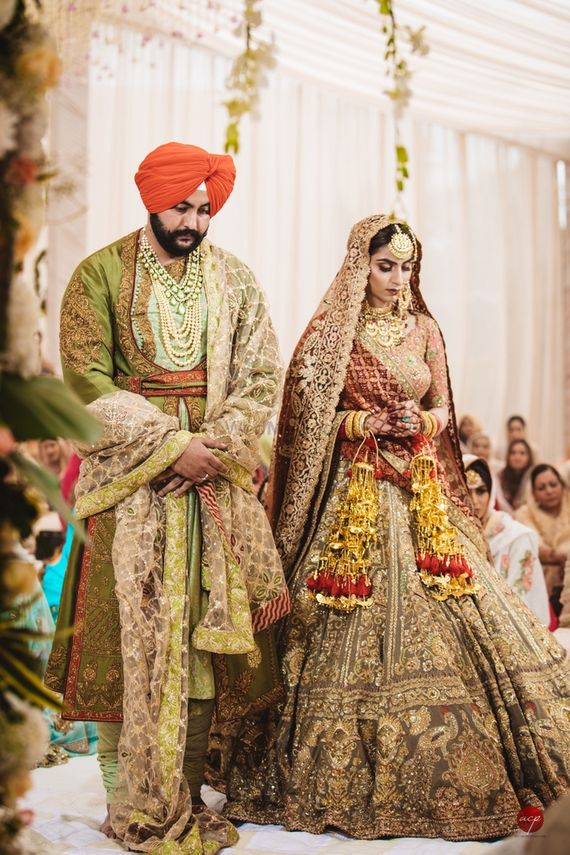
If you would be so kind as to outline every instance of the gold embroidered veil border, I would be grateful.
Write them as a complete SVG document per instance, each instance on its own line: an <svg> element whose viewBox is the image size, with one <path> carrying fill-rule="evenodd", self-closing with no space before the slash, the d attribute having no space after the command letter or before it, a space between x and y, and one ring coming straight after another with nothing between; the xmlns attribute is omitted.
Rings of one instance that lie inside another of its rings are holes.
<svg viewBox="0 0 570 855"><path fill-rule="evenodd" d="M272 472L268 494L268 512L286 574L298 557L327 448L354 341L358 319L368 280L370 263L369 246L373 236L388 225L404 221L377 213L353 225L348 239L347 252L341 267L297 345L288 369L272 462ZM440 458L454 490L463 500L467 497L448 375L450 418L448 426L437 441ZM410 281L412 292L411 311L432 317L420 292L421 243L417 240L417 258Z"/></svg>

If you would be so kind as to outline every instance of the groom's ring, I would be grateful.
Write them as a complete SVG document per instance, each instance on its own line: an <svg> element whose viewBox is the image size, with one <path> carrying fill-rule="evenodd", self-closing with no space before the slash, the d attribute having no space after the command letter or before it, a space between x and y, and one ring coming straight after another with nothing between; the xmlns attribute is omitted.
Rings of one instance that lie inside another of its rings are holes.
<svg viewBox="0 0 570 855"><path fill-rule="evenodd" d="M207 480L208 476L208 474L206 474L201 477L203 478L200 478L200 482L203 482Z"/></svg>

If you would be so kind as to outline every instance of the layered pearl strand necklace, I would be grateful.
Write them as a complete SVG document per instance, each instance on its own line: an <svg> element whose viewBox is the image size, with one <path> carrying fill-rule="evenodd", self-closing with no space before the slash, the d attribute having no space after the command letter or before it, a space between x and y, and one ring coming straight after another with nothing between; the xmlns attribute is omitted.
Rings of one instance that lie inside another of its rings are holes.
<svg viewBox="0 0 570 855"><path fill-rule="evenodd" d="M180 368L185 368L195 363L200 353L202 326L202 314L200 297L203 281L199 248L189 255L184 273L178 284L160 262L149 242L144 230L140 240L139 254L140 262L149 274L158 309L161 337L165 352L174 365ZM176 315L183 320L179 326L176 320Z"/></svg>

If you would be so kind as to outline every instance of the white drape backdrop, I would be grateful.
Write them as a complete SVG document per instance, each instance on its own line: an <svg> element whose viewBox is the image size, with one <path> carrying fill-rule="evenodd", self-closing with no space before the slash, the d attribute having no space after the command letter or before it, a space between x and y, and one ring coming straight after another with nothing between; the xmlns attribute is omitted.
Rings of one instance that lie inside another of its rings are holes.
<svg viewBox="0 0 570 855"><path fill-rule="evenodd" d="M405 212L424 245L423 292L445 335L458 413L471 411L499 441L506 416L518 411L528 418L531 435L551 461L560 457L563 441L562 406L563 362L561 232L558 223L555 160L550 156L481 136L464 134L417 119L410 121L404 135L410 144L412 174ZM236 159L238 175L234 194L210 227L210 238L251 265L268 296L285 360L289 357L298 337L341 262L350 225L368 213L390 210L393 204L392 140L390 118L370 103L293 76L275 72L263 92L259 122L244 121L241 152ZM93 46L86 112L87 170L85 188L86 230L50 264L51 306L55 304L76 263L89 253L144 223L145 215L132 178L139 162L150 149L169 140L188 141L214 151L222 150L226 117L222 105L228 61L205 50L156 39L146 46L143 63L139 37L123 37L121 51L103 38L104 30ZM49 319L53 349L55 316Z"/></svg>

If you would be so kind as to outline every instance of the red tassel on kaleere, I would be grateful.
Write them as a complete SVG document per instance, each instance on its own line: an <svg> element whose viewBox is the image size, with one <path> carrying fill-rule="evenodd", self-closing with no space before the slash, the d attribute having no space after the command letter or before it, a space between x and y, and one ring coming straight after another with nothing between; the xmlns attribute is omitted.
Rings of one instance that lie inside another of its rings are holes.
<svg viewBox="0 0 570 855"><path fill-rule="evenodd" d="M436 599L443 601L451 597L456 598L476 593L479 587L473 579L473 572L465 557L462 544L458 541L457 534L448 517L442 486L438 479L435 458L424 450L412 458L410 469L411 486L413 497L410 504L410 510L414 513L415 527L418 549L416 557L417 565L422 581Z"/></svg>
<svg viewBox="0 0 570 855"><path fill-rule="evenodd" d="M375 466L365 462L354 462L349 470L349 484L345 497L335 515L334 527L326 545L321 554L313 558L316 567L306 581L307 594L319 604L342 611L351 611L359 606L369 606L372 601L372 583L369 575L370 553L376 541L376 519L378 511L377 460Z"/></svg>

